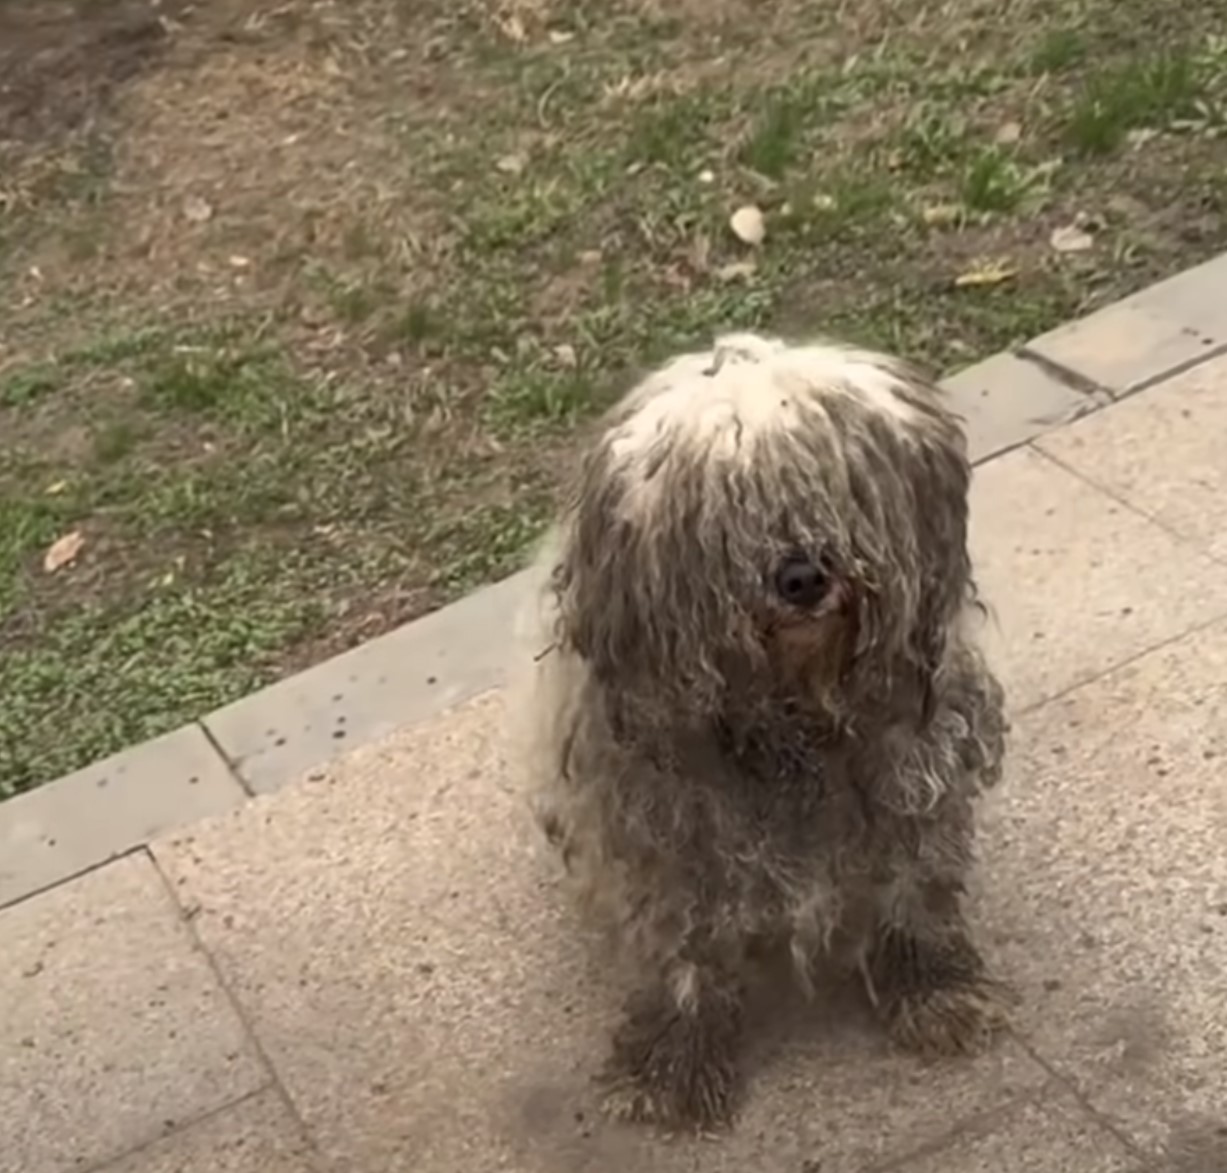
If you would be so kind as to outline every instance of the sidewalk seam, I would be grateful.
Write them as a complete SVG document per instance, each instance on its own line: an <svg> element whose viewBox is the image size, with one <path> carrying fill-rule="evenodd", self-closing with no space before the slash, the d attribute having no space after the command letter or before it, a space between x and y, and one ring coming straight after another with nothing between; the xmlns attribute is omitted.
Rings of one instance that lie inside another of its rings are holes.
<svg viewBox="0 0 1227 1173"><path fill-rule="evenodd" d="M1016 358L1033 366L1059 384L1093 401L1095 405L1091 410L1107 406L1115 400L1109 389L1036 351L1030 350L1030 343L1025 343L1011 352Z"/></svg>
<svg viewBox="0 0 1227 1173"><path fill-rule="evenodd" d="M1107 497L1123 508L1154 526L1181 544L1193 550L1212 564L1221 565L1223 560L1203 548L1199 541L1177 530L1157 516L1148 512L1122 495L1110 486L1099 481L1042 447L1044 437L1040 435L1027 443L1037 456L1072 476L1093 490Z"/></svg>
<svg viewBox="0 0 1227 1173"><path fill-rule="evenodd" d="M1075 391L1090 396L1103 396L1107 399L1105 405L1121 402L1137 394L1180 376L1207 362L1227 355L1227 342L1207 347L1200 353L1136 383L1119 392L1115 392L1068 368L1039 352L1031 349L1032 342L1027 342L1013 352L1019 359L1032 363L1054 379Z"/></svg>
<svg viewBox="0 0 1227 1173"><path fill-rule="evenodd" d="M189 1131L234 1108L239 1107L256 1097L270 1090L271 1084L264 1084L232 1100L180 1121L176 1121L173 1127L116 1154L106 1157L101 1161L84 1167L79 1173L105 1173L133 1157L147 1151L154 1146L178 1135Z"/></svg>
<svg viewBox="0 0 1227 1173"><path fill-rule="evenodd" d="M175 887L162 867L155 851L148 844L141 849L146 853L193 945L206 961L219 988L230 1005L257 1058L268 1074L269 1082L263 1090L274 1089L296 1125L313 1158L313 1163L318 1167L323 1165L323 1157L305 1120L292 1099L255 1028L252 1020L220 965L196 928L195 917L200 911L190 914L181 902Z"/></svg>
<svg viewBox="0 0 1227 1173"><path fill-rule="evenodd" d="M1051 1092L1053 1080L1051 1072L1042 1064L1037 1064L1049 1077L1033 1089L1021 1093L1003 1103L972 1114L943 1133L902 1153L864 1166L861 1173L905 1173L908 1166L918 1160L941 1153L957 1144L963 1138L990 1134L996 1125L1024 1106L1042 1101ZM1031 1057L1024 1047L1024 1054Z"/></svg>
<svg viewBox="0 0 1227 1173"><path fill-rule="evenodd" d="M247 782L239 769L239 764L237 760L232 760L225 751L207 723L208 714L206 714L191 723L200 728L205 739L221 761L229 774L243 792L247 800L254 798L256 793Z"/></svg>
<svg viewBox="0 0 1227 1173"><path fill-rule="evenodd" d="M1025 1053L1051 1077L1075 1101L1085 1114L1122 1144L1129 1153L1145 1163L1148 1168L1152 1165L1155 1155L1147 1151L1096 1108L1074 1078L1049 1061L1021 1034L1011 1030L1011 1036Z"/></svg>
<svg viewBox="0 0 1227 1173"><path fill-rule="evenodd" d="M146 851L149 845L142 843L132 845L110 855L103 859L97 860L74 871L70 874L49 881L8 900L0 900L0 911L11 909L63 885L75 882L92 873L135 854Z"/></svg>
<svg viewBox="0 0 1227 1173"><path fill-rule="evenodd" d="M1163 372L1144 380L1112 399L1117 402L1154 387L1186 373L1207 362L1227 355L1227 343L1222 343L1215 346L1207 347L1201 354L1186 360Z"/></svg>
<svg viewBox="0 0 1227 1173"><path fill-rule="evenodd" d="M1196 633L1206 630L1227 621L1227 609L1202 622L1197 623L1134 654L1113 664L1107 668L1015 710L1016 717L1029 715L1046 706L1132 666L1144 658L1173 645Z"/></svg>

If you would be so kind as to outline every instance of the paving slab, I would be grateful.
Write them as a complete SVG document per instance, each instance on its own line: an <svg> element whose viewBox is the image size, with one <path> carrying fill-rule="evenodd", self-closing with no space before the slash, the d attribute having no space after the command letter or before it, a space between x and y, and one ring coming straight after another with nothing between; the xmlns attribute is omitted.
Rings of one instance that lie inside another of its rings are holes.
<svg viewBox="0 0 1227 1173"><path fill-rule="evenodd" d="M5 1167L28 1173L65 1173L100 1163L155 1138L179 1122L193 1119L250 1093L268 1080L207 960L193 944L147 853L131 855L0 912L0 1149Z"/></svg>
<svg viewBox="0 0 1227 1173"><path fill-rule="evenodd" d="M973 1125L947 1144L889 1167L902 1173L1143 1173L1143 1163L1123 1143L1090 1116L1068 1093L1054 1092L1033 1101L1025 1101L1008 1110Z"/></svg>
<svg viewBox="0 0 1227 1173"><path fill-rule="evenodd" d="M1107 396L1074 389L1038 364L1008 353L1001 353L942 380L951 407L963 417L971 461L978 463L1095 410L1107 401Z"/></svg>
<svg viewBox="0 0 1227 1173"><path fill-rule="evenodd" d="M228 808L244 800L245 794L199 726L189 726L136 746L50 784L0 803L0 906L83 871L145 843L165 831Z"/></svg>
<svg viewBox="0 0 1227 1173"><path fill-rule="evenodd" d="M1009 1042L982 1060L927 1066L892 1052L857 1004L784 1005L766 1019L750 1058L751 1082L740 1128L720 1144L658 1141L644 1130L608 1124L597 1111L591 1082L625 988L607 972L573 921L555 860L543 850L506 759L503 700L493 694L333 764L329 772L156 845L154 849L331 1168L446 1173L467 1169L631 1171L744 1171L849 1173L944 1136L958 1121L1009 1102L1046 1081L1046 1073Z"/></svg>
<svg viewBox="0 0 1227 1173"><path fill-rule="evenodd" d="M1121 397L1195 364L1227 347L1227 254L1170 278L1088 316L1062 326L1028 343L1025 350Z"/></svg>
<svg viewBox="0 0 1227 1173"><path fill-rule="evenodd" d="M1220 559L1227 559L1227 356L1210 361L1135 396L1096 417L1038 440L1039 448Z"/></svg>
<svg viewBox="0 0 1227 1173"><path fill-rule="evenodd" d="M1207 1173L1227 1168L1227 776L1227 624L1218 624L1179 640L1026 715L1016 725L1013 760L998 803L990 804L982 850L983 916L991 919L1005 973L1025 995L1018 1026L1042 1058L1076 1083L1094 1108L1169 1168Z"/></svg>
<svg viewBox="0 0 1227 1173"><path fill-rule="evenodd" d="M301 1128L276 1091L266 1090L183 1128L107 1166L97 1173L316 1173L317 1167L311 1147L301 1134Z"/></svg>
<svg viewBox="0 0 1227 1173"><path fill-rule="evenodd" d="M206 717L204 723L251 792L268 793L317 765L436 714L503 681L507 669L512 618L534 579L528 570L475 592L454 604L243 699Z"/></svg>
<svg viewBox="0 0 1227 1173"><path fill-rule="evenodd" d="M979 587L992 613L983 637L1009 691L1011 708L1018 711L1094 677L1144 651L1227 612L1227 573L1199 550L1035 451L1025 447L977 468L972 489L971 546Z"/></svg>

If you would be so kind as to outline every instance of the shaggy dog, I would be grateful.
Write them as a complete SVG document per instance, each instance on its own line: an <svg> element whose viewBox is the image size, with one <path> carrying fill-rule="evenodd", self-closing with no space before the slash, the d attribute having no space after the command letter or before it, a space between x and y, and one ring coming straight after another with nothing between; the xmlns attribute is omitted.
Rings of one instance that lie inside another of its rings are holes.
<svg viewBox="0 0 1227 1173"><path fill-rule="evenodd" d="M922 375L892 358L833 345L791 346L754 335L732 335L709 352L678 357L635 387L607 418L547 551L549 627L536 651L534 776L538 817L589 908L609 927L636 977L605 1073L608 1107L626 1117L701 1130L728 1123L736 1105L739 1040L748 956L763 945L786 945L799 979L809 989L817 959L834 953L855 963L886 1026L899 1043L928 1054L962 1054L980 1048L1004 1022L1012 996L988 974L962 913L964 883L973 855L973 800L1000 777L1005 734L1002 690L972 641L967 620L978 606L966 546L969 465L960 424Z"/></svg>

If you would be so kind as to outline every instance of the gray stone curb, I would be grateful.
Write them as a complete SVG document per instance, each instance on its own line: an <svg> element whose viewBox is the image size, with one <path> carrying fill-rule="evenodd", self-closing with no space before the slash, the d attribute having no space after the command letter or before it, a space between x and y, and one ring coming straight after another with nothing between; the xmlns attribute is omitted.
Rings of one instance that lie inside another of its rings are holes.
<svg viewBox="0 0 1227 1173"><path fill-rule="evenodd" d="M526 570L315 667L233 703L184 728L126 751L0 805L0 908L190 823L270 791L354 748L430 717L504 681L513 651L512 623L533 582ZM954 406L965 418L972 460L979 464L1121 398L1227 351L1227 254L1033 340L1015 354L998 354L944 380Z"/></svg>
<svg viewBox="0 0 1227 1173"><path fill-rule="evenodd" d="M0 805L0 907L147 843L167 828L182 825L228 809L246 798L243 790L199 725L189 725L131 748Z"/></svg>
<svg viewBox="0 0 1227 1173"><path fill-rule="evenodd" d="M1106 391L1117 400L1227 351L1227 257L1221 256L1041 336L1023 347L1022 354L1040 359Z"/></svg>

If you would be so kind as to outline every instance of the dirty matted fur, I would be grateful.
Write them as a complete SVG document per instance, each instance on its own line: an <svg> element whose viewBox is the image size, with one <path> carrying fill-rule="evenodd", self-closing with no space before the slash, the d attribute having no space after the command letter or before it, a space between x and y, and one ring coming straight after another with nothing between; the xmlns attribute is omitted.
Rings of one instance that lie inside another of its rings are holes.
<svg viewBox="0 0 1227 1173"><path fill-rule="evenodd" d="M903 1044L929 1054L961 1054L980 1048L1004 1022L1010 995L987 972L961 913L964 883L973 855L973 800L1000 777L1006 727L1002 690L972 640L967 620L977 604L966 545L969 469L963 432L934 385L901 361L832 344L798 346L749 334L724 337L711 352L680 356L634 388L606 419L545 554L551 589L535 668L533 776L539 821L560 852L586 908L610 927L635 979L604 1075L610 1109L669 1127L712 1128L729 1122L736 1106L746 955L763 944L787 947L800 982L809 987L817 958L835 952L854 961L888 1029Z"/></svg>

